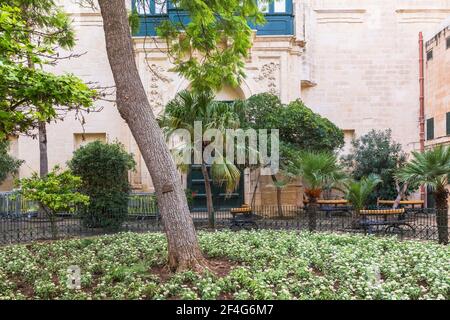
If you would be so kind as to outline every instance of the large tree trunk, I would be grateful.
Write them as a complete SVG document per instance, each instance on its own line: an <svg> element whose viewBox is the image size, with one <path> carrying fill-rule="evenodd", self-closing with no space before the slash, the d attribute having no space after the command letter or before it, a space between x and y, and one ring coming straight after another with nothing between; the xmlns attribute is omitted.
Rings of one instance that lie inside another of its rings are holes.
<svg viewBox="0 0 450 320"><path fill-rule="evenodd" d="M439 243L447 245L449 240L448 219L448 204L447 200L448 196L448 192L445 188L440 188L435 191L434 195L436 203L436 216L438 232L438 237Z"/></svg>
<svg viewBox="0 0 450 320"><path fill-rule="evenodd" d="M209 176L208 170L205 164L203 163L201 167L203 176L204 177L205 189L207 204L208 217L209 225L210 228L215 228L215 217L213 201L212 195L211 182Z"/></svg>
<svg viewBox="0 0 450 320"><path fill-rule="evenodd" d="M47 144L47 140L46 123L42 121L39 121L38 126L38 133L40 161L40 172L39 170L40 177L45 177L48 173L48 163ZM30 69L35 69L35 65L30 54L27 54L27 64ZM31 8L27 5L23 5L22 9L24 13L28 13ZM27 22L27 26L29 29L33 29L32 22L28 18ZM30 34L29 41L32 42L32 38Z"/></svg>
<svg viewBox="0 0 450 320"><path fill-rule="evenodd" d="M47 144L47 140L46 123L44 122L39 122L38 127L39 154L39 158L40 172L39 170L40 177L44 177L47 176L49 170L48 167L48 159ZM41 207L38 214L43 217L47 215L46 212L45 213ZM54 229L54 224L51 220L52 230L52 234ZM56 239L55 235L53 239Z"/></svg>
<svg viewBox="0 0 450 320"><path fill-rule="evenodd" d="M124 0L99 0L105 33L106 47L109 61L115 81L117 106L119 113L127 123L138 145L151 176L156 192L159 208L168 242L168 261L170 269L179 271L189 269L201 271L208 265L200 250L197 237L186 199L176 167L164 139L163 134L156 121L147 97L138 72L134 55L127 13Z"/></svg>
<svg viewBox="0 0 450 320"><path fill-rule="evenodd" d="M39 138L39 142L40 164L40 176L43 177L47 175L49 170L48 163L47 142L47 138L46 123L44 122L39 122L38 134Z"/></svg>

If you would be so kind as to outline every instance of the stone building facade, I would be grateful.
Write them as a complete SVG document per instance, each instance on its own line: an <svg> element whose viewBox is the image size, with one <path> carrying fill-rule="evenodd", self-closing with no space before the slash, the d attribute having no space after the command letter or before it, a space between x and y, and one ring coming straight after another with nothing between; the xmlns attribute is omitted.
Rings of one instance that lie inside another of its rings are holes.
<svg viewBox="0 0 450 320"><path fill-rule="evenodd" d="M425 108L426 130L426 147L431 147L438 144L450 145L450 17L438 29L438 31L427 36L425 44Z"/></svg>
<svg viewBox="0 0 450 320"><path fill-rule="evenodd" d="M426 35L424 48L425 52L424 56L425 84L425 103L424 116L426 125L425 128L425 148L432 148L438 145L450 145L450 16L433 31ZM432 202L432 197L428 196L429 202ZM448 188L450 191L450 184Z"/></svg>
<svg viewBox="0 0 450 320"><path fill-rule="evenodd" d="M225 88L216 94L219 100L244 99L261 92L271 92L278 95L284 103L300 98L313 110L328 118L344 130L346 142L343 153L348 151L351 139L373 129L392 129L393 137L408 151L419 148L419 97L418 32L431 33L450 15L450 0L277 0L267 11L268 25L255 31L254 44L246 64L247 76L239 88ZM88 115L83 129L77 121L70 117L63 122L52 124L48 128L49 158L50 165L63 164L70 159L73 151L87 141L98 139L109 142L119 140L131 152L135 154L138 166L136 172L130 172L130 180L135 191L153 191L151 179L129 130L112 103L98 102L104 108L101 112ZM61 62L54 72L72 72L87 81L97 82L103 86L114 85L106 54L101 16L98 11L79 7L74 0L62 0L61 4L72 16L78 40L75 51L83 54L80 58ZM148 31L152 26L145 23L146 33L142 28L134 38L136 59L150 102L156 113L160 112L168 101L179 91L189 87L189 82L170 71L171 65L164 51L164 43ZM26 176L38 168L38 142L26 137L13 138L12 153L26 161L20 171L20 177ZM257 190L256 202L260 204L275 204L275 190L270 179L262 179ZM282 191L283 202L287 204L301 204L302 194L301 182L290 185ZM244 201L250 201L257 174L246 171L244 175ZM170 7L159 12L170 17ZM445 102L440 108L448 108L448 89ZM12 186L8 181L1 188L8 189Z"/></svg>

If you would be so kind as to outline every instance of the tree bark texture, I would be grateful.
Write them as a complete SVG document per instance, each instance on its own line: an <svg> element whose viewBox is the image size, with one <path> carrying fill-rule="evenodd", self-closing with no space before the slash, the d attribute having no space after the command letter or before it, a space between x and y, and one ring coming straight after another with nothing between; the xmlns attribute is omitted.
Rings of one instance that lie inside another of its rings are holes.
<svg viewBox="0 0 450 320"><path fill-rule="evenodd" d="M434 193L436 204L436 216L438 232L438 237L439 243L447 245L449 240L448 219L448 196L449 192L445 188L438 188Z"/></svg>
<svg viewBox="0 0 450 320"><path fill-rule="evenodd" d="M317 213L318 207L317 198L315 197L308 196L307 212L308 218L308 229L311 233L312 232L316 231L317 227Z"/></svg>
<svg viewBox="0 0 450 320"><path fill-rule="evenodd" d="M39 142L40 164L40 176L43 177L47 175L49 170L48 161L47 142L47 138L46 123L44 122L39 122L38 135Z"/></svg>
<svg viewBox="0 0 450 320"><path fill-rule="evenodd" d="M181 271L187 269L202 271L208 264L202 255L198 244L198 240L188 206L186 197L174 162L166 144L162 131L158 125L147 97L137 69L133 48L127 13L124 0L99 0L105 35L107 54L115 82L117 107L120 114L127 123L139 148L150 173L156 192L159 208L168 242L168 263L171 270Z"/></svg>

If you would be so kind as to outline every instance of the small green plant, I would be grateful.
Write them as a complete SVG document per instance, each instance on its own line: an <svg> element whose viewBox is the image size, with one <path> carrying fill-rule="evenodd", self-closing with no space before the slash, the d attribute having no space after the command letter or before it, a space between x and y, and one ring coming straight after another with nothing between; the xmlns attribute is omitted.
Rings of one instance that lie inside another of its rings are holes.
<svg viewBox="0 0 450 320"><path fill-rule="evenodd" d="M374 191L378 185L382 183L382 181L378 175L372 174L367 177L363 177L360 181L354 181L349 183L347 187L347 198L354 207L355 211L359 211L363 209L367 205L369 198Z"/></svg>
<svg viewBox="0 0 450 320"><path fill-rule="evenodd" d="M89 197L77 191L82 182L80 177L74 176L70 170L62 171L57 165L52 171L42 178L35 172L30 178L26 178L19 180L18 184L20 188L19 194L26 199L37 202L49 220L51 225L52 236L55 240L57 237L56 214L60 212L69 212L73 213L79 205L88 205L89 201Z"/></svg>
<svg viewBox="0 0 450 320"><path fill-rule="evenodd" d="M375 174L372 174L367 177L363 177L360 181L353 181L347 184L347 198L352 205L353 205L354 211L352 223L355 228L359 228L359 219L360 211L365 208L369 201L370 197L377 187L382 181L379 176Z"/></svg>

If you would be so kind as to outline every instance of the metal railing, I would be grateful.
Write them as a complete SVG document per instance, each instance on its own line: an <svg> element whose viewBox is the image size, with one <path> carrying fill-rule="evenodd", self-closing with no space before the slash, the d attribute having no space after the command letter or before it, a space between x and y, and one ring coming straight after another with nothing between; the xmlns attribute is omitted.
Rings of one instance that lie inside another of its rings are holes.
<svg viewBox="0 0 450 320"><path fill-rule="evenodd" d="M13 192L0 192L0 217L7 217L36 216L39 210L39 207L37 203L23 198L19 193ZM133 193L129 195L128 206L128 214L140 216L141 215L155 215L158 211L156 197L154 193Z"/></svg>
<svg viewBox="0 0 450 320"><path fill-rule="evenodd" d="M4 192L0 194L0 217L17 217L25 215L30 217L36 215L39 209L38 203L23 198L20 194L13 192Z"/></svg>
<svg viewBox="0 0 450 320"><path fill-rule="evenodd" d="M297 206L282 206L280 211L277 206L258 206L252 208L251 214L238 214L233 216L229 211L215 211L215 229L230 229L234 230L249 229L269 229L326 232L362 233L384 236L396 236L402 239L438 240L437 211L433 209L406 209L403 214L389 214L359 215L349 207L331 209L327 208L319 208L313 211ZM0 217L0 244L27 242L38 240L47 240L55 238L67 238L91 236L125 231L140 232L163 231L163 223L159 215L154 194L131 194L127 212L111 212L105 213L105 218L117 217L120 221L115 228L89 226L83 222L86 217L80 214L57 214L53 222L47 217L37 214L30 214L36 204L28 203L22 199L14 198L9 194L0 201L2 210ZM196 229L210 230L210 223L207 212L190 212ZM22 210L18 211L18 205Z"/></svg>
<svg viewBox="0 0 450 320"><path fill-rule="evenodd" d="M129 195L128 206L128 215L139 216L157 215L158 213L156 195L152 193L133 193Z"/></svg>

